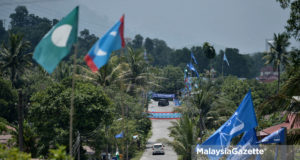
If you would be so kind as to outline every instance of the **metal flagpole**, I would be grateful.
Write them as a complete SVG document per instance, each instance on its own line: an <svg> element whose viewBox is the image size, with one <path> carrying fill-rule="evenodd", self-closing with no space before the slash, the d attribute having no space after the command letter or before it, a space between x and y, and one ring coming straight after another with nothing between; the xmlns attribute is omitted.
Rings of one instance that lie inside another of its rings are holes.
<svg viewBox="0 0 300 160"><path fill-rule="evenodd" d="M75 50L73 63L73 67L72 84L72 89L71 98L70 115L70 120L69 137L69 153L72 160L72 150L73 146L72 148L73 131L73 122L74 106L74 99L75 83L75 77L76 67L76 63L78 48L78 43L76 43L75 46Z"/></svg>
<svg viewBox="0 0 300 160"><path fill-rule="evenodd" d="M222 79L223 77L223 67L224 57L225 53L224 53L222 61Z"/></svg>

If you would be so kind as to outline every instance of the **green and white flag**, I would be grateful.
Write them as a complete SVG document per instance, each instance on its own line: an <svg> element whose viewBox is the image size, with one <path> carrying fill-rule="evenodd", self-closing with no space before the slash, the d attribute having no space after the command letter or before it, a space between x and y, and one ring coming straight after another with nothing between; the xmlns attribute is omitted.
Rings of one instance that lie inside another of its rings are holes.
<svg viewBox="0 0 300 160"><path fill-rule="evenodd" d="M36 47L34 51L33 59L35 59L37 63L39 63L47 72L51 74L59 63L64 57L68 55L72 47L73 43L76 43L77 39L78 29L78 20L79 8L77 5L77 7L73 9L70 13L55 25L42 39Z"/></svg>

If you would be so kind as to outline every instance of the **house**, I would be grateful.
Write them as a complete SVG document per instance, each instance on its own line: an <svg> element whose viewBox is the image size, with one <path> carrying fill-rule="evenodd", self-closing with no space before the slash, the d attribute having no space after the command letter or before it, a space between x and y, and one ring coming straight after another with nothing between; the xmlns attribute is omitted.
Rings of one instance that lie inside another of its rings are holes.
<svg viewBox="0 0 300 160"><path fill-rule="evenodd" d="M7 130L8 131L2 131L4 132L0 133L0 144L9 145L9 140L12 139L12 135L8 132L9 130L12 131L16 132L16 129L10 126L6 125L5 126Z"/></svg>
<svg viewBox="0 0 300 160"><path fill-rule="evenodd" d="M266 66L262 68L260 72L260 76L255 79L257 79L262 82L265 83L272 82L278 79L278 73L276 70L275 72L272 66Z"/></svg>
<svg viewBox="0 0 300 160"><path fill-rule="evenodd" d="M286 127L289 134L294 134L293 132L289 132L289 130L296 129L300 129L300 113L289 113L285 121L285 122L278 124L262 130L261 132L260 130L257 136L260 140L261 139L280 129L282 127Z"/></svg>

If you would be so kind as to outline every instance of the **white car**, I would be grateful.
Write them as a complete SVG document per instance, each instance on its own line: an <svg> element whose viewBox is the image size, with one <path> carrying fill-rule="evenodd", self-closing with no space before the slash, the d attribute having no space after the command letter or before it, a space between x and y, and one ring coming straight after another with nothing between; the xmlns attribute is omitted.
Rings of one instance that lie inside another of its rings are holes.
<svg viewBox="0 0 300 160"><path fill-rule="evenodd" d="M152 151L153 149L152 155L161 154L165 155L163 154L165 154L164 149L164 145L161 143L157 143L152 146Z"/></svg>

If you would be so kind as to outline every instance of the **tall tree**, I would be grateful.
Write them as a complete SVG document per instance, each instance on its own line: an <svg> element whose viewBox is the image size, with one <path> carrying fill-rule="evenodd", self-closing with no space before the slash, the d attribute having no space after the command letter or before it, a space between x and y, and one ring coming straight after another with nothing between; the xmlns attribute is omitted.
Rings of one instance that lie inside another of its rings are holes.
<svg viewBox="0 0 300 160"><path fill-rule="evenodd" d="M28 69L31 65L31 58L32 54L27 52L30 48L30 43L27 41L23 41L23 36L22 36L18 34L10 34L9 40L7 45L3 43L1 47L0 54L0 68L2 73L7 73L5 74L10 75L10 79L14 87L18 88L17 83L18 80L27 68Z"/></svg>
<svg viewBox="0 0 300 160"><path fill-rule="evenodd" d="M209 60L210 62L211 60L212 59L216 56L216 52L213 46L212 46L207 42L206 41L203 45L203 50L205 55ZM211 72L211 65L209 61L209 72Z"/></svg>
<svg viewBox="0 0 300 160"><path fill-rule="evenodd" d="M139 34L137 34L132 42L133 42L133 48L137 49L142 47L143 43L143 37Z"/></svg>
<svg viewBox="0 0 300 160"><path fill-rule="evenodd" d="M280 34L280 32L278 35L274 34L273 43L269 43L270 47L271 47L271 51L266 53L264 57L262 58L266 59L266 64L273 64L273 68L278 70L278 79L277 92L279 91L280 79L280 71L281 73L280 65L287 65L288 63L288 55L287 48L290 44L289 40L289 36L285 33Z"/></svg>
<svg viewBox="0 0 300 160"><path fill-rule="evenodd" d="M147 37L145 40L144 47L148 53L151 53L153 49L153 43L151 39Z"/></svg>

